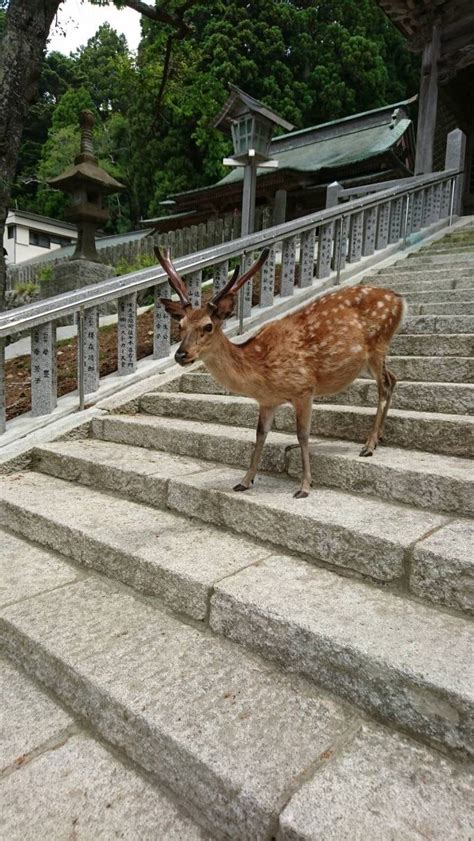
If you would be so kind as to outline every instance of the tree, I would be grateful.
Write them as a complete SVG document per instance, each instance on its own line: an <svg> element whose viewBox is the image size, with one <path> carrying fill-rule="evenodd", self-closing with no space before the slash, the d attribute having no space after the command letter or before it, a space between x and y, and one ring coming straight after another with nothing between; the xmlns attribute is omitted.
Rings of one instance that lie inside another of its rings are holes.
<svg viewBox="0 0 474 841"><path fill-rule="evenodd" d="M3 241L6 220L27 109L36 96L47 40L53 19L62 0L0 0L0 12L6 11L0 45L0 241ZM163 3L153 7L140 0L117 0L117 6L129 6L154 21L172 27L182 38L189 32L184 16L195 0L187 0L180 4L173 2ZM0 255L0 311L4 308L6 277L6 269L4 257ZM104 0L98 0L99 4L104 5Z"/></svg>

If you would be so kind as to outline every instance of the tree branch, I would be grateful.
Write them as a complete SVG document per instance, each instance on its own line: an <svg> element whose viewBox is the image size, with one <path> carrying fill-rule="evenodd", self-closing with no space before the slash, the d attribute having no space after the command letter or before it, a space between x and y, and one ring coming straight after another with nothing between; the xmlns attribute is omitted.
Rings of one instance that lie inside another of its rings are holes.
<svg viewBox="0 0 474 841"><path fill-rule="evenodd" d="M183 36L188 33L190 29L183 19L184 15L198 0L188 0L180 8L176 14L170 13L159 7L151 6L141 0L124 0L124 4L128 7L138 12L144 16L154 21L169 25L176 29Z"/></svg>

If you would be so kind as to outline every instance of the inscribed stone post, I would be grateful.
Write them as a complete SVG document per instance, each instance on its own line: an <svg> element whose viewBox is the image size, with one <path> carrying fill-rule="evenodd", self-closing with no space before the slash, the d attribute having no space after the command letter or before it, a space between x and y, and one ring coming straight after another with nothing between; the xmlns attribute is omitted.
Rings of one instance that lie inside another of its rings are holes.
<svg viewBox="0 0 474 841"><path fill-rule="evenodd" d="M240 291L240 301L239 306L242 307L242 313L244 318L249 316L251 313L253 284L252 280L248 280ZM242 273L246 272L251 266L253 262L253 254L249 252L242 260L241 274Z"/></svg>
<svg viewBox="0 0 474 841"><path fill-rule="evenodd" d="M301 235L300 248L300 259L299 286L302 288L307 287L312 285L314 270L314 260L315 250L316 232L316 228L312 228L308 231L306 231Z"/></svg>
<svg viewBox="0 0 474 841"><path fill-rule="evenodd" d="M118 332L117 336L118 346L118 374L122 376L135 372L137 364L137 329L136 292L122 297L118 301Z"/></svg>
<svg viewBox="0 0 474 841"><path fill-rule="evenodd" d="M360 260L362 253L363 231L363 211L352 214L350 221L349 250L347 258L347 262L356 262Z"/></svg>
<svg viewBox="0 0 474 841"><path fill-rule="evenodd" d="M274 293L275 269L275 247L271 247L266 261L262 267L260 275L261 279L260 292L260 299L259 303L260 307L265 307L273 305Z"/></svg>
<svg viewBox="0 0 474 841"><path fill-rule="evenodd" d="M169 298L171 295L170 284L166 283L154 286L154 321L153 344L153 358L158 359L163 358L168 356L170 351L170 318L163 306L160 302L160 298Z"/></svg>
<svg viewBox="0 0 474 841"><path fill-rule="evenodd" d="M387 246L389 237L390 207L390 202L386 202L379 207L376 245L377 250L383 249Z"/></svg>
<svg viewBox="0 0 474 841"><path fill-rule="evenodd" d="M318 242L318 249L316 275L319 278L324 278L330 275L331 267L331 259L333 236L334 222L326 224L319 225Z"/></svg>
<svg viewBox="0 0 474 841"><path fill-rule="evenodd" d="M419 231L422 225L423 213L423 190L419 190L412 195L412 203L411 226L411 231Z"/></svg>
<svg viewBox="0 0 474 841"><path fill-rule="evenodd" d="M216 265L213 268L213 294L220 292L228 281L229 265L228 259Z"/></svg>
<svg viewBox="0 0 474 841"><path fill-rule="evenodd" d="M93 307L85 310L84 315L84 369L82 373L84 385L84 393L89 394L95 392L99 387L99 380L100 376L99 367L99 312L97 307ZM78 355L78 365L79 363L79 353Z"/></svg>
<svg viewBox="0 0 474 841"><path fill-rule="evenodd" d="M293 295L294 289L296 254L296 237L291 237L283 241L282 257L281 280L281 296L285 297Z"/></svg>
<svg viewBox="0 0 474 841"><path fill-rule="evenodd" d="M202 277L202 271L195 271L187 275L185 279L190 303L194 307L201 307L201 301Z"/></svg>
<svg viewBox="0 0 474 841"><path fill-rule="evenodd" d="M367 209L364 213L364 226L363 237L362 256L368 256L373 254L375 249L375 245L377 225L377 207L373 207Z"/></svg>
<svg viewBox="0 0 474 841"><path fill-rule="evenodd" d="M403 211L403 197L400 197L392 201L391 206L391 210L389 232L389 243L391 244L396 242L401 238Z"/></svg>
<svg viewBox="0 0 474 841"><path fill-rule="evenodd" d="M51 322L32 329L31 334L31 392L32 414L35 417L51 413L57 405L57 379L56 356L56 324Z"/></svg>

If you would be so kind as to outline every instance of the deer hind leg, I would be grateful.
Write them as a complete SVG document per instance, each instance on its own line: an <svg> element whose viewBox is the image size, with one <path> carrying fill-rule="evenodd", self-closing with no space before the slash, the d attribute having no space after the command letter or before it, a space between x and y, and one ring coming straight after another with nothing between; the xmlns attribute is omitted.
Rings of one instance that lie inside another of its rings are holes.
<svg viewBox="0 0 474 841"><path fill-rule="evenodd" d="M369 368L377 383L378 393L378 405L374 425L365 445L358 455L365 457L372 456L378 444L382 439L385 422L390 404L393 391L397 381L395 375L386 368L385 356L385 352L372 355L368 361Z"/></svg>
<svg viewBox="0 0 474 841"><path fill-rule="evenodd" d="M244 491L249 489L254 480L265 442L267 436L272 426L275 413L277 407L260 406L259 416L256 434L256 442L252 456L250 466L241 483L234 486L233 491Z"/></svg>
<svg viewBox="0 0 474 841"><path fill-rule="evenodd" d="M312 393L297 401L294 401L294 405L296 417L297 438L301 449L302 463L302 480L300 488L294 495L295 498L299 499L308 497L312 483L311 478L311 472L309 452L309 436L311 424L313 395Z"/></svg>

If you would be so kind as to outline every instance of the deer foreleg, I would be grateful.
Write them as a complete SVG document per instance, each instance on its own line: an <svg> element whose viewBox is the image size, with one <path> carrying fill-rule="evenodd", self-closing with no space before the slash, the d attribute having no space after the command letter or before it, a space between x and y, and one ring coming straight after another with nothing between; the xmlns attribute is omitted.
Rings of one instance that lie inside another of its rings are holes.
<svg viewBox="0 0 474 841"><path fill-rule="evenodd" d="M312 482L309 452L309 436L311 424L313 395L312 393L294 403L298 443L301 449L302 465L302 480L300 489L294 495L295 498L306 498L309 494Z"/></svg>
<svg viewBox="0 0 474 841"><path fill-rule="evenodd" d="M391 398L396 382L396 378L391 372L386 369L385 362L385 356L373 358L369 360L369 367L377 382L378 394L378 405L374 425L365 445L360 452L359 456L372 456L374 451L382 437L384 425L390 404Z"/></svg>
<svg viewBox="0 0 474 841"><path fill-rule="evenodd" d="M260 406L259 416L256 434L256 442L249 468L242 481L233 488L234 491L246 491L254 481L267 435L272 426L275 413L276 407L268 407Z"/></svg>

